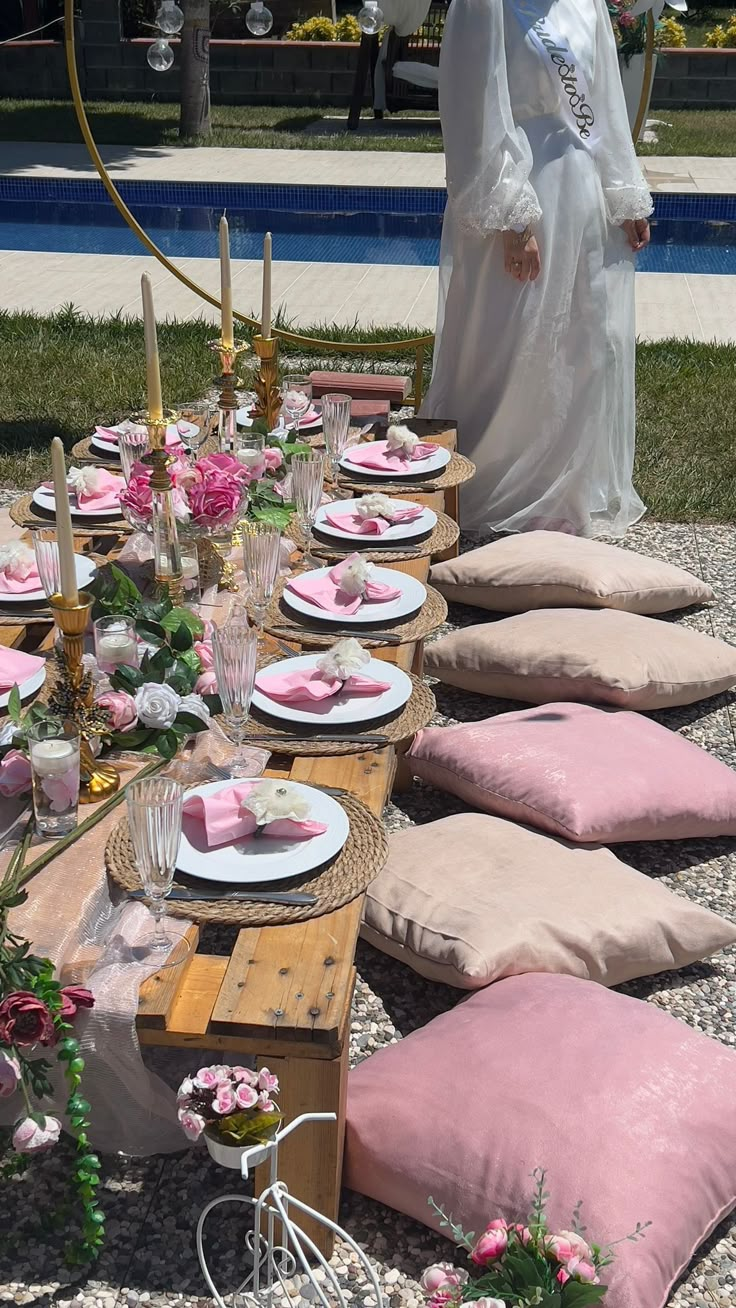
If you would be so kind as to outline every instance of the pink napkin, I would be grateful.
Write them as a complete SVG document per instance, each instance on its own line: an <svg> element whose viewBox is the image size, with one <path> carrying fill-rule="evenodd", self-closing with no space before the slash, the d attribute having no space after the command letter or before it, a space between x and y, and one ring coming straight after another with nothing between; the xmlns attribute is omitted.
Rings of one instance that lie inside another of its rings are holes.
<svg viewBox="0 0 736 1308"><path fill-rule="evenodd" d="M343 690L350 695L363 696L379 695L390 688L390 683L383 683L358 674L351 675L343 682L338 678L328 678L317 668L274 676L263 672L258 674L255 681L256 687L268 697L281 703L294 703L325 700L333 697Z"/></svg>
<svg viewBox="0 0 736 1308"><path fill-rule="evenodd" d="M0 691L8 691L15 685L19 685L37 673L44 665L44 660L37 656L29 655L21 651L0 646Z"/></svg>
<svg viewBox="0 0 736 1308"><path fill-rule="evenodd" d="M120 493L125 487L125 482L124 478L107 472L103 469L99 469L100 474L98 488L94 493L88 494L81 493L76 495L77 503L79 508L92 513L105 509L119 507Z"/></svg>
<svg viewBox="0 0 736 1308"><path fill-rule="evenodd" d="M23 578L11 575L6 571L0 571L0 593L11 594L21 594L42 589L40 578L36 565L34 561L30 570Z"/></svg>
<svg viewBox="0 0 736 1308"><path fill-rule="evenodd" d="M169 424L166 431L165 443L167 447L182 447L182 439L187 430L187 425L183 423ZM98 438L107 443L117 444L119 440L119 432L114 428L95 426L95 433Z"/></svg>
<svg viewBox="0 0 736 1308"><path fill-rule="evenodd" d="M300 427L314 422L321 417L321 412L312 406L299 420L298 426Z"/></svg>
<svg viewBox="0 0 736 1308"><path fill-rule="evenodd" d="M407 471L412 463L424 460L436 453L438 446L419 442L410 455L397 451L389 451L387 441L376 441L349 448L344 455L346 461L353 464L386 471Z"/></svg>
<svg viewBox="0 0 736 1308"><path fill-rule="evenodd" d="M196 795L191 796L184 801L183 814L203 825L208 848L232 843L253 834L257 825L255 816L247 809L240 809L241 802L248 797L253 789L253 783L243 782L204 797ZM297 821L290 819L279 819L264 825L261 829L263 836L299 840L307 840L324 833L327 829L326 825L315 821Z"/></svg>
<svg viewBox="0 0 736 1308"><path fill-rule="evenodd" d="M382 583L367 581L364 595L352 595L340 589L340 580L343 570L358 559L358 555L354 554L331 569L327 572L310 572L296 576L287 583L287 587L311 603L331 613L352 615L360 609L364 601L371 602L388 602L401 596L401 590Z"/></svg>
<svg viewBox="0 0 736 1308"><path fill-rule="evenodd" d="M393 513L390 521L381 516L364 518L351 510L345 511L344 505L341 511L330 511L324 515L325 520L335 527L353 534L374 534L381 535L390 527L400 523L413 521L423 513L423 507L418 505L408 509L398 509Z"/></svg>

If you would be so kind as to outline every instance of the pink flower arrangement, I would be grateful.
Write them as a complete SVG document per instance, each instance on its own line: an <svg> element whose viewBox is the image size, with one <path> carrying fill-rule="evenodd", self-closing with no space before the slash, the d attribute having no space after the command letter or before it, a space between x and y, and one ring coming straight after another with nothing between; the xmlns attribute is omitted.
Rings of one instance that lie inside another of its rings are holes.
<svg viewBox="0 0 736 1308"><path fill-rule="evenodd" d="M204 1131L229 1144L255 1144L265 1138L282 1117L272 1096L278 1093L278 1078L266 1068L256 1071L242 1066L212 1065L198 1070L194 1076L186 1077L180 1086L177 1096L177 1115L182 1130L189 1139L196 1141Z"/></svg>
<svg viewBox="0 0 736 1308"><path fill-rule="evenodd" d="M5 755L0 765L0 795L6 798L12 798L27 792L31 787L31 769L28 757L18 749L11 749Z"/></svg>
<svg viewBox="0 0 736 1308"><path fill-rule="evenodd" d="M16 1126L13 1132L12 1143L15 1151L30 1154L44 1152L54 1147L59 1140L61 1129L61 1124L56 1118L44 1115L41 1123L29 1116L21 1120Z"/></svg>
<svg viewBox="0 0 736 1308"><path fill-rule="evenodd" d="M125 691L109 690L98 696L95 701L96 705L106 710L109 716L109 723L112 730L125 733L133 730L138 723L138 716L134 698Z"/></svg>
<svg viewBox="0 0 736 1308"><path fill-rule="evenodd" d="M202 527L218 527L227 530L237 518L247 494L248 472L235 458L226 454L207 455L192 465L175 461L168 469L174 488L172 502L176 518L182 523ZM120 503L134 521L145 524L152 518L151 467L139 462L134 464L128 485L120 496Z"/></svg>

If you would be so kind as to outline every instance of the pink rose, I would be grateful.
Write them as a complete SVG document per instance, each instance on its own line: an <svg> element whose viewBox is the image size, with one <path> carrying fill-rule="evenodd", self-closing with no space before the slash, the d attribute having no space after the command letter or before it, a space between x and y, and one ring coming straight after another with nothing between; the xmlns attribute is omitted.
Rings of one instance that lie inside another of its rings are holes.
<svg viewBox="0 0 736 1308"><path fill-rule="evenodd" d="M270 1098L267 1091L262 1091L257 1095L258 1107L261 1112L268 1113L277 1111L276 1105Z"/></svg>
<svg viewBox="0 0 736 1308"><path fill-rule="evenodd" d="M66 1022L74 1018L80 1008L94 1008L95 1000L91 991L84 987L75 985L71 985L61 989L61 997L62 1001L61 1016Z"/></svg>
<svg viewBox="0 0 736 1308"><path fill-rule="evenodd" d="M9 798L19 796L31 788L31 769L29 760L20 750L12 749L6 753L0 765L0 795Z"/></svg>
<svg viewBox="0 0 736 1308"><path fill-rule="evenodd" d="M473 1262L482 1266L503 1256L508 1244L507 1224L501 1219L496 1219L479 1238L470 1255Z"/></svg>
<svg viewBox="0 0 736 1308"><path fill-rule="evenodd" d="M13 1094L21 1079L21 1070L19 1061L4 1050L0 1050L0 1098L7 1098Z"/></svg>
<svg viewBox="0 0 736 1308"><path fill-rule="evenodd" d="M619 16L618 21L620 25L625 28L630 28L634 26L636 22L636 18L628 13L624 13Z"/></svg>
<svg viewBox="0 0 736 1308"><path fill-rule="evenodd" d="M576 1256L587 1261L592 1261L592 1252L588 1244L577 1232L562 1229L560 1232L547 1238L544 1245L560 1262L567 1262L572 1258Z"/></svg>
<svg viewBox="0 0 736 1308"><path fill-rule="evenodd" d="M216 694L218 690L216 674L213 668L200 674L195 683L194 690L198 695L212 694Z"/></svg>
<svg viewBox="0 0 736 1308"><path fill-rule="evenodd" d="M258 1089L262 1091L274 1092L278 1092L279 1085L277 1076L270 1073L268 1069L264 1067L258 1074L257 1083Z"/></svg>
<svg viewBox="0 0 736 1308"><path fill-rule="evenodd" d="M236 514L242 502L242 490L240 482L233 477L228 478L213 475L192 488L189 494L189 500L192 514L195 520L206 520L224 523Z"/></svg>
<svg viewBox="0 0 736 1308"><path fill-rule="evenodd" d="M235 1100L239 1109L246 1110L252 1108L258 1103L259 1096L253 1087L241 1081L237 1086L235 1092Z"/></svg>
<svg viewBox="0 0 736 1308"><path fill-rule="evenodd" d="M189 1077L185 1077L180 1086L177 1092L177 1102L186 1104L194 1092L195 1088L193 1079Z"/></svg>
<svg viewBox="0 0 736 1308"><path fill-rule="evenodd" d="M458 1286L468 1281L468 1272L455 1268L453 1264L446 1262L441 1262L428 1267L423 1274L420 1283L423 1289L430 1294L435 1294L447 1287Z"/></svg>
<svg viewBox="0 0 736 1308"><path fill-rule="evenodd" d="M194 652L199 656L202 671L208 671L212 669L214 665L214 656L211 642L206 640L196 640L193 645Z"/></svg>
<svg viewBox="0 0 736 1308"><path fill-rule="evenodd" d="M567 1263L567 1271L575 1280L586 1283L599 1284L599 1278L594 1264L582 1258L576 1256Z"/></svg>
<svg viewBox="0 0 736 1308"><path fill-rule="evenodd" d="M257 1084L257 1073L243 1066L236 1066L232 1069L234 1081L244 1083L249 1086L253 1086Z"/></svg>
<svg viewBox="0 0 736 1308"><path fill-rule="evenodd" d="M46 1151L54 1147L59 1139L61 1128L60 1122L54 1117L44 1116L43 1125L39 1125L32 1117L27 1117L19 1122L15 1128L12 1139L13 1147L16 1152L33 1154Z"/></svg>
<svg viewBox="0 0 736 1308"><path fill-rule="evenodd" d="M483 1297L471 1303L462 1304L460 1308L506 1308L505 1301L497 1298Z"/></svg>
<svg viewBox="0 0 736 1308"><path fill-rule="evenodd" d="M458 1302L459 1292L457 1288L454 1287L450 1289L442 1289L437 1291L431 1296L427 1302L427 1308L446 1308Z"/></svg>
<svg viewBox="0 0 736 1308"><path fill-rule="evenodd" d="M193 485L202 479L201 475L198 470L187 463L183 462L177 461L169 465L167 470L172 481L175 486L183 490L188 490Z"/></svg>
<svg viewBox="0 0 736 1308"><path fill-rule="evenodd" d="M197 1140L206 1126L205 1120L201 1115L187 1108L180 1108L177 1115L181 1128L189 1140Z"/></svg>
<svg viewBox="0 0 736 1308"><path fill-rule="evenodd" d="M152 515L152 493L150 487L151 470L140 464L134 464L128 485L120 494L120 503L143 520L148 520ZM135 471L140 468L140 472Z"/></svg>
<svg viewBox="0 0 736 1308"><path fill-rule="evenodd" d="M134 698L126 692L110 690L97 697L95 702L109 713L110 725L113 730L119 732L130 732L139 722Z"/></svg>
<svg viewBox="0 0 736 1308"><path fill-rule="evenodd" d="M515 1224L509 1227L509 1231L513 1231L518 1241L525 1246L529 1245L532 1241L532 1234L528 1227L526 1227L521 1224Z"/></svg>
<svg viewBox="0 0 736 1308"><path fill-rule="evenodd" d="M267 471L276 471L283 465L284 457L282 450L276 447L268 447L263 451Z"/></svg>
<svg viewBox="0 0 736 1308"><path fill-rule="evenodd" d="M213 1104L213 1108L215 1112L223 1116L228 1115L233 1112L236 1106L236 1097L229 1085L218 1085L217 1092Z"/></svg>
<svg viewBox="0 0 736 1308"><path fill-rule="evenodd" d="M41 788L49 800L51 811L62 815L77 804L79 791L79 774L77 769L71 769L62 775L44 777L41 782Z"/></svg>
<svg viewBox="0 0 736 1308"><path fill-rule="evenodd" d="M217 1088L217 1078L213 1070L208 1067L199 1069L194 1079L195 1086L201 1089L209 1090Z"/></svg>
<svg viewBox="0 0 736 1308"><path fill-rule="evenodd" d="M562 1285L566 1284L571 1278L568 1272L564 1268L560 1268L556 1275L556 1280Z"/></svg>
<svg viewBox="0 0 736 1308"><path fill-rule="evenodd" d="M234 456L224 453L218 453L203 457L196 463L195 467L202 480L206 480L212 473L222 476L229 477L233 476L239 479L243 478L243 467Z"/></svg>

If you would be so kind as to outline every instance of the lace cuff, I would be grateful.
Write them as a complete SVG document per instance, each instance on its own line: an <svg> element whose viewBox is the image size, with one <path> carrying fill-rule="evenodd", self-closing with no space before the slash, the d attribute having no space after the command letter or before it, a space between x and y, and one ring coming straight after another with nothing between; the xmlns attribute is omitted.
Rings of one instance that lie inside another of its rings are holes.
<svg viewBox="0 0 736 1308"><path fill-rule="evenodd" d="M534 226L540 221L542 213L536 194L530 184L525 183L515 197L509 197L509 204L499 203L498 197L486 194L474 196L470 204L468 195L450 201L458 224L467 231L483 236L517 227L521 232L528 226Z"/></svg>
<svg viewBox="0 0 736 1308"><path fill-rule="evenodd" d="M654 204L650 193L645 187L631 186L612 187L604 190L608 221L614 226L620 226L624 221L648 218L654 210Z"/></svg>

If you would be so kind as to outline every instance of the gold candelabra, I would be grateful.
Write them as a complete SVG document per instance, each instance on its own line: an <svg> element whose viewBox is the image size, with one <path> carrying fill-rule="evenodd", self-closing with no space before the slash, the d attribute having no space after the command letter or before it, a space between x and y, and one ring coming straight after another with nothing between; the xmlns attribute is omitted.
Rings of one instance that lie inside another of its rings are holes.
<svg viewBox="0 0 736 1308"><path fill-rule="evenodd" d="M282 403L278 381L278 340L273 337L265 338L259 334L253 336L253 348L258 360L258 369L254 382L254 387L259 403L253 412L253 417L265 417L270 431L276 426Z"/></svg>
<svg viewBox="0 0 736 1308"><path fill-rule="evenodd" d="M246 342L236 341L231 345L226 345L221 339L209 342L210 348L220 357L220 374L216 381L219 391L218 405L220 413L220 449L224 452L232 451L235 446L235 438L237 426L236 415L238 405L236 387L241 384L235 373L238 357L250 349Z"/></svg>
<svg viewBox="0 0 736 1308"><path fill-rule="evenodd" d="M119 789L120 773L113 764L95 759L89 742L92 737L99 734L99 724L94 709L94 688L91 676L85 672L82 662L84 639L94 598L89 592L79 591L78 604L71 604L60 594L52 594L49 601L57 628L61 632L62 654L58 662L59 680L52 693L50 707L75 723L80 733L80 803L97 803Z"/></svg>

